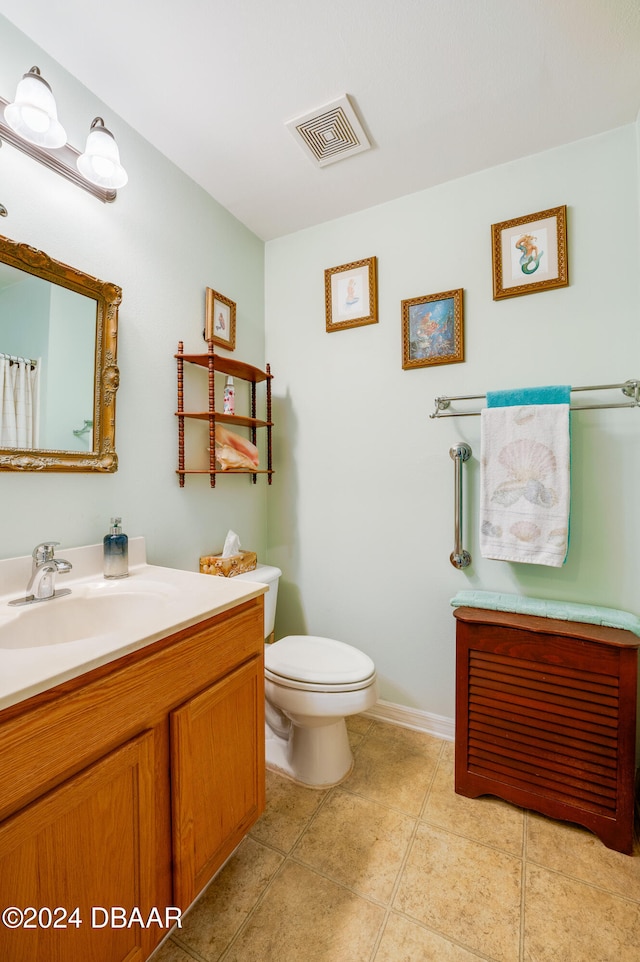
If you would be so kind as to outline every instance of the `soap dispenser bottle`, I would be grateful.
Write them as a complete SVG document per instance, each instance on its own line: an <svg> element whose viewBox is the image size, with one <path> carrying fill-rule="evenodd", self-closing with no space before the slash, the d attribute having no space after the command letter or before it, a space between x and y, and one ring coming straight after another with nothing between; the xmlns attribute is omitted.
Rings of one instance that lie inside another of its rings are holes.
<svg viewBox="0 0 640 962"><path fill-rule="evenodd" d="M112 517L110 531L103 539L104 553L104 577L108 579L124 578L128 576L128 536L122 532L121 517Z"/></svg>

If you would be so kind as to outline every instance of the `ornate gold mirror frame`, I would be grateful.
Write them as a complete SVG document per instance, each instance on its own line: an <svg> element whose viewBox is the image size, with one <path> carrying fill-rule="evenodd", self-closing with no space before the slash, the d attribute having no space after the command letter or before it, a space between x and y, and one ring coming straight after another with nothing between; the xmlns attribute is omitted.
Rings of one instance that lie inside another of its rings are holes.
<svg viewBox="0 0 640 962"><path fill-rule="evenodd" d="M121 287L99 280L51 258L42 251L0 236L0 262L90 298L96 302L95 350L93 404L93 442L91 451L73 451L0 447L0 470L74 472L116 472L118 464L115 448L115 403L119 380L117 361L117 340L118 310L122 297Z"/></svg>

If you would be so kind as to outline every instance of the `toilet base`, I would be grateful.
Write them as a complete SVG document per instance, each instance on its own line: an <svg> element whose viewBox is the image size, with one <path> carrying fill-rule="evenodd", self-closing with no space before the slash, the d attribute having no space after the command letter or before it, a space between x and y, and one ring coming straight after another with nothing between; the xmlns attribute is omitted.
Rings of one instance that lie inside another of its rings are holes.
<svg viewBox="0 0 640 962"><path fill-rule="evenodd" d="M322 720L311 718L305 720L312 725L299 726L292 722L288 737L279 736L266 723L266 764L268 769L275 771L306 787L324 789L342 783L352 772L354 761L349 742L344 718Z"/></svg>

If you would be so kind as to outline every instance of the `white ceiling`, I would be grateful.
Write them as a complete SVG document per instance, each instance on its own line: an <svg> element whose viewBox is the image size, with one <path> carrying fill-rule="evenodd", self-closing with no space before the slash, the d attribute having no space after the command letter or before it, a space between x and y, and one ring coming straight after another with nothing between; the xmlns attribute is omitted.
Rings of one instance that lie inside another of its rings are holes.
<svg viewBox="0 0 640 962"><path fill-rule="evenodd" d="M0 0L0 11L261 238L270 239L496 165L636 121L640 105L640 0L182 0L178 3L145 0ZM374 148L319 170L304 153L285 126L286 122L332 101L348 93ZM104 119L117 136L117 120Z"/></svg>

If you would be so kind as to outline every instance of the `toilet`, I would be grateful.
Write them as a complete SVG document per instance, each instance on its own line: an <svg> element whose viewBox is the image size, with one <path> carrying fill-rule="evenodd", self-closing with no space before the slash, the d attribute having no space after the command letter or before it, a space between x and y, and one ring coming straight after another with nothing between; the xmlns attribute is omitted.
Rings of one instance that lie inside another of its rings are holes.
<svg viewBox="0 0 640 962"><path fill-rule="evenodd" d="M374 663L365 653L340 641L311 635L291 635L265 646L265 715L267 767L285 774L295 781L311 787L324 788L340 783L349 775L353 766L353 757L348 739L345 717L370 709L378 699L378 688ZM264 583L270 587L264 598L264 632L266 640L273 633L279 579L282 573L278 567L259 564L256 569L235 577L250 581Z"/></svg>

